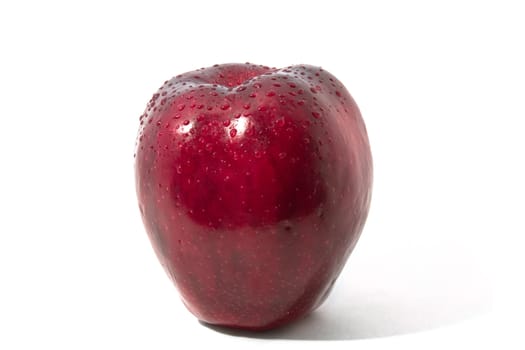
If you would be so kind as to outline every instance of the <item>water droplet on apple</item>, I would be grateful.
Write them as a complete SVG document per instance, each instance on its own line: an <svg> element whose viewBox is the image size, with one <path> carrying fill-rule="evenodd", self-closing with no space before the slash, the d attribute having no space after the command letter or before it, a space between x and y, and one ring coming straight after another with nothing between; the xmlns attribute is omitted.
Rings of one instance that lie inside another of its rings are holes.
<svg viewBox="0 0 525 350"><path fill-rule="evenodd" d="M313 113L312 111L312 116L317 119L321 116L320 115L319 113L314 111Z"/></svg>
<svg viewBox="0 0 525 350"><path fill-rule="evenodd" d="M226 110L230 108L230 105L226 103L226 104L221 105L221 110Z"/></svg>
<svg viewBox="0 0 525 350"><path fill-rule="evenodd" d="M287 155L286 152L280 152L278 155L279 159L281 159L281 160L285 158L286 158Z"/></svg>
<svg viewBox="0 0 525 350"><path fill-rule="evenodd" d="M250 109L250 104L247 103L243 105L243 108L246 109Z"/></svg>
<svg viewBox="0 0 525 350"><path fill-rule="evenodd" d="M230 137L232 137L232 138L236 136L237 132L238 131L234 128L235 129L231 129L230 132Z"/></svg>
<svg viewBox="0 0 525 350"><path fill-rule="evenodd" d="M259 88L263 87L262 86L260 83L257 83L253 84L253 87L258 89Z"/></svg>
<svg viewBox="0 0 525 350"><path fill-rule="evenodd" d="M251 98L255 98L257 96L255 92L254 94L253 92L249 94L250 99Z"/></svg>
<svg viewBox="0 0 525 350"><path fill-rule="evenodd" d="M284 118L280 117L282 118L277 119L276 121L276 125L280 127L283 127L285 125L285 121Z"/></svg>

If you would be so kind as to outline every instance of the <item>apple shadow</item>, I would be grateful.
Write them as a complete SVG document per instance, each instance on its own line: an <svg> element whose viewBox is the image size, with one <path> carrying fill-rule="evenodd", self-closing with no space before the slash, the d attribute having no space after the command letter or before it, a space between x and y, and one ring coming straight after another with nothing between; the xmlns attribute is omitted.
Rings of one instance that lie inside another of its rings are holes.
<svg viewBox="0 0 525 350"><path fill-rule="evenodd" d="M247 331L200 323L214 331L233 336L264 339L307 340L352 340L387 337L391 336L422 332L451 325L477 317L489 311L491 307L491 298L489 293L483 291L476 295L470 297L460 292L456 296L443 294L413 296L408 298L398 294L390 294L386 291L366 291L356 292L351 295L343 295L341 289L331 295L325 304L308 316L289 325L273 330L261 332Z"/></svg>

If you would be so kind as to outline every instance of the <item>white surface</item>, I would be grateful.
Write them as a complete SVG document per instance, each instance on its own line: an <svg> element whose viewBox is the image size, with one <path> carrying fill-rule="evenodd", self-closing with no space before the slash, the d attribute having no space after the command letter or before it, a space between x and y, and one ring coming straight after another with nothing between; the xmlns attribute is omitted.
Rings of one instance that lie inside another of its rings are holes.
<svg viewBox="0 0 525 350"><path fill-rule="evenodd" d="M525 58L523 13L518 1L439 1L392 1L322 2L266 1L262 2L195 1L135 2L4 1L0 6L0 349L174 349L186 343L234 349L249 346L320 347L327 341L332 347L426 349L459 348L508 344L502 348L519 348L523 309L523 198ZM133 174L133 152L138 119L152 93L170 76L216 63L247 61L274 66L302 63L320 65L341 79L359 104L368 127L375 163L373 206L363 236L326 304L309 318L286 329L257 336L224 334L202 326L186 311L152 253L137 210Z"/></svg>

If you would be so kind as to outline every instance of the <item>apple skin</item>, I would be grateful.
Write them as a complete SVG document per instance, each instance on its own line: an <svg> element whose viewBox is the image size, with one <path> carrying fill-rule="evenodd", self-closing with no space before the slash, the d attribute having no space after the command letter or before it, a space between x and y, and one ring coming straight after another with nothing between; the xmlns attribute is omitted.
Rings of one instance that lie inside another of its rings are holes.
<svg viewBox="0 0 525 350"><path fill-rule="evenodd" d="M372 181L372 158L366 129L357 105L341 82L325 70L310 65L300 65L279 69L245 63L216 65L179 75L166 82L153 96L140 120L135 157L136 187L141 215L156 255L178 290L185 305L199 320L210 324L253 330L264 330L280 326L307 315L324 301L358 240L366 220L370 204Z"/></svg>

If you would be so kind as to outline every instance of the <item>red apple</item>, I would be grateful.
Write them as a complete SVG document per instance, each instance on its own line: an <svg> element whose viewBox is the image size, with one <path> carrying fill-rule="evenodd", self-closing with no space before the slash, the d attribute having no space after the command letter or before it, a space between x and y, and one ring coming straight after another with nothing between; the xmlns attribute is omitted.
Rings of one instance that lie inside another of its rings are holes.
<svg viewBox="0 0 525 350"><path fill-rule="evenodd" d="M217 325L256 330L269 329L302 317L318 307L327 296L360 235L369 209L372 179L372 160L366 129L356 104L341 82L325 70L313 66L301 65L278 69L245 63L217 65L179 75L166 82L151 99L141 118L136 154L136 186L143 222L158 258L178 290L185 305L201 321Z"/></svg>

